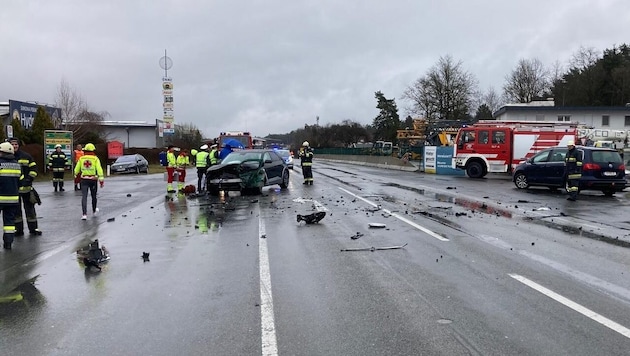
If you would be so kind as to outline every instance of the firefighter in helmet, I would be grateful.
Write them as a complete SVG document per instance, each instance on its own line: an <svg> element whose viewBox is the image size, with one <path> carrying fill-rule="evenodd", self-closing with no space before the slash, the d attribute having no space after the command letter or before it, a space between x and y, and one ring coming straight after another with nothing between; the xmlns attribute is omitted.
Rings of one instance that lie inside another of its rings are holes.
<svg viewBox="0 0 630 356"><path fill-rule="evenodd" d="M313 185L312 165L313 161L313 157L314 155L312 150L308 141L304 141L300 150L299 154L301 161L301 166L304 179L303 185Z"/></svg>
<svg viewBox="0 0 630 356"><path fill-rule="evenodd" d="M578 196L579 190L579 182L581 178L582 166L582 159L581 154L576 148L573 139L567 143L568 150L565 157L565 166L566 188L567 192L570 196L566 200L572 201L576 201Z"/></svg>
<svg viewBox="0 0 630 356"><path fill-rule="evenodd" d="M15 226L16 231L15 236L24 236L24 224L21 206L23 205L27 224L30 234L35 235L41 235L42 231L38 227L37 217L35 208L36 200L31 197L35 194L31 194L33 180L37 175L37 170L36 163L31 155L21 149L21 140L12 137L6 140L13 145L15 158L21 167L21 175L19 185L19 195L20 205L16 213Z"/></svg>
<svg viewBox="0 0 630 356"><path fill-rule="evenodd" d="M48 168L52 173L52 179L54 190L55 192L60 191L64 192L64 177L67 164L67 158L64 152L61 151L62 146L58 143L55 147L55 151L51 153L48 157Z"/></svg>

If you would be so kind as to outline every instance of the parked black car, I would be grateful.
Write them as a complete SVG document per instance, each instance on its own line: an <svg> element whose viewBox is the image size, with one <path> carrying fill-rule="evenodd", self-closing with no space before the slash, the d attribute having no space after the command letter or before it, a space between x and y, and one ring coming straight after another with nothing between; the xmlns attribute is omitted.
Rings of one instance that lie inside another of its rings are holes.
<svg viewBox="0 0 630 356"><path fill-rule="evenodd" d="M608 148L601 148L577 146L576 148L582 156L582 177L579 184L579 190L600 190L607 196L611 196L616 192L620 192L626 187L625 172L625 166L621 156L616 150ZM513 173L513 181L518 189L526 189L532 186L544 186L554 189L565 187L565 156L567 152L567 147L552 147L542 151L517 166Z"/></svg>
<svg viewBox="0 0 630 356"><path fill-rule="evenodd" d="M249 149L245 150L238 150L230 153L222 160L220 164L212 166L207 169L207 191L212 195L218 195L220 190L229 191L239 191L243 194L252 193L260 193L263 186L278 184L283 189L287 188L289 183L289 170L284 160L273 149Z"/></svg>
<svg viewBox="0 0 630 356"><path fill-rule="evenodd" d="M138 154L132 154L130 155L124 155L117 158L110 168L112 173L134 173L138 174L142 172L148 174L149 172L149 163L142 155Z"/></svg>

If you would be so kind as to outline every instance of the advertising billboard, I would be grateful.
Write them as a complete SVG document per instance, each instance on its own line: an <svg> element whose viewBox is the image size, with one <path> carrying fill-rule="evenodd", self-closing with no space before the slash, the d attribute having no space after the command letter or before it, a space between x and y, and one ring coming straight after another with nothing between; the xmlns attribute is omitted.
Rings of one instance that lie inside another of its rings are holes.
<svg viewBox="0 0 630 356"><path fill-rule="evenodd" d="M62 146L61 151L66 155L67 159L67 164L70 168L72 165L73 143L73 131L49 130L45 130L44 135L44 153L45 167L48 167L48 156L55 151L55 147L58 143Z"/></svg>
<svg viewBox="0 0 630 356"><path fill-rule="evenodd" d="M9 100L9 111L11 120L18 119L24 129L30 130L32 126L38 107L42 106L50 116L53 123L59 123L61 120L61 109L55 107L33 103Z"/></svg>

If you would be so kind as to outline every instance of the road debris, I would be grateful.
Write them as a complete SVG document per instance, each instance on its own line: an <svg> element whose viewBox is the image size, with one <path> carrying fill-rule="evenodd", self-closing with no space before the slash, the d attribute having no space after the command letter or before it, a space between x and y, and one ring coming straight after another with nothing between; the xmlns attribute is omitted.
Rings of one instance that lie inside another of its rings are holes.
<svg viewBox="0 0 630 356"><path fill-rule="evenodd" d="M149 259L150 253L148 252L142 252L142 256L143 262L147 262L151 261Z"/></svg>
<svg viewBox="0 0 630 356"><path fill-rule="evenodd" d="M392 246L380 247L376 247L356 248L348 248L339 250L342 252L349 251L369 251L373 252L379 250L386 250L401 249L408 245L407 244L406 242L404 245Z"/></svg>
<svg viewBox="0 0 630 356"><path fill-rule="evenodd" d="M552 209L548 207L538 207L540 208L535 208L531 210L533 211L549 211Z"/></svg>
<svg viewBox="0 0 630 356"><path fill-rule="evenodd" d="M355 233L357 234L351 236L350 238L353 240L359 239L360 237L364 236L364 234L360 232Z"/></svg>
<svg viewBox="0 0 630 356"><path fill-rule="evenodd" d="M386 224L382 223L370 223L367 225L371 228L385 228L386 226Z"/></svg>
<svg viewBox="0 0 630 356"><path fill-rule="evenodd" d="M297 214L297 218L296 219L298 223L304 220L306 224L313 224L317 223L323 219L326 215L326 212L322 211L318 212L312 214L304 215Z"/></svg>
<svg viewBox="0 0 630 356"><path fill-rule="evenodd" d="M76 251L77 257L84 265L87 271L93 268L102 271L101 264L107 262L110 258L109 254L107 250L104 246L100 247L98 239L97 239L90 243L88 245Z"/></svg>

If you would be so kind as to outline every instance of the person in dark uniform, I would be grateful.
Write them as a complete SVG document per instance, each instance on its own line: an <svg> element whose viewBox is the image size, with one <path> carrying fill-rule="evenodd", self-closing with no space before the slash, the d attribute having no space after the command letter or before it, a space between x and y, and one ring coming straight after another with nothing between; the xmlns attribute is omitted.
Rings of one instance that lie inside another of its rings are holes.
<svg viewBox="0 0 630 356"><path fill-rule="evenodd" d="M23 205L29 231L33 235L41 235L42 231L38 229L38 222L35 207L35 203L31 199L32 184L33 180L37 175L37 170L36 163L31 155L20 149L21 143L19 139L13 137L6 140L13 145L15 158L21 167L21 175L19 183L19 199L20 203L16 212L15 227L16 229L15 236L24 236L24 224L21 206Z"/></svg>
<svg viewBox="0 0 630 356"><path fill-rule="evenodd" d="M64 177L67 164L67 158L65 154L61 150L62 146L58 143L55 147L55 151L48 156L48 166L50 171L52 171L52 179L54 190L55 192L60 191L65 191L64 186Z"/></svg>
<svg viewBox="0 0 630 356"><path fill-rule="evenodd" d="M314 155L312 150L308 141L304 141L300 150L299 156L300 156L302 172L304 179L303 185L313 185L312 165L313 161L313 157Z"/></svg>
<svg viewBox="0 0 630 356"><path fill-rule="evenodd" d="M3 223L3 248L8 250L12 249L12 245L15 233L15 216L16 212L19 207L19 197L18 186L21 173L21 167L15 159L13 146L8 142L0 143L0 198L0 211L2 211Z"/></svg>
<svg viewBox="0 0 630 356"><path fill-rule="evenodd" d="M579 190L579 182L581 178L582 166L582 162L581 153L576 149L574 141L570 140L567 144L568 149L567 153L565 157L565 166L566 188L569 196L566 200L572 201L576 201L578 196Z"/></svg>

